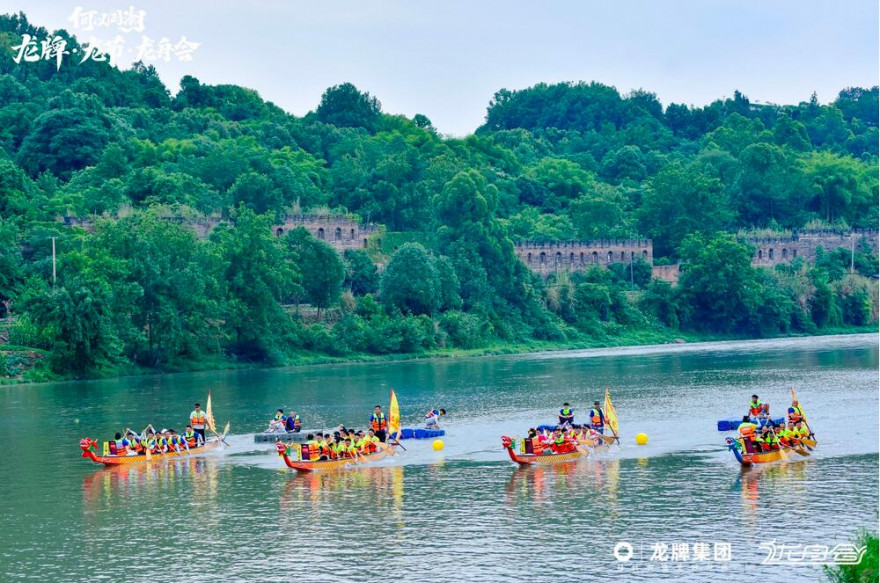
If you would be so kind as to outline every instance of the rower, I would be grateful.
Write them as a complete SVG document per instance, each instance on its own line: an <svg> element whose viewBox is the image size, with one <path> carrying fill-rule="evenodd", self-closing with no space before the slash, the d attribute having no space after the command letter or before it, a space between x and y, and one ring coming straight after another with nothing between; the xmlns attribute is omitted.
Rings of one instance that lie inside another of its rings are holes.
<svg viewBox="0 0 880 583"><path fill-rule="evenodd" d="M372 453L378 451L378 443L380 443L379 438L375 434L371 428L367 433L368 447L369 452Z"/></svg>
<svg viewBox="0 0 880 583"><path fill-rule="evenodd" d="M379 405L375 405L373 413L370 418L370 426L381 442L385 442L387 433L387 420Z"/></svg>
<svg viewBox="0 0 880 583"><path fill-rule="evenodd" d="M801 444L800 439L800 435L798 431L793 422L789 421L785 429L786 437L792 446L797 446Z"/></svg>
<svg viewBox="0 0 880 583"><path fill-rule="evenodd" d="M191 425L187 425L185 429L184 438L187 449L197 447L197 435Z"/></svg>
<svg viewBox="0 0 880 583"><path fill-rule="evenodd" d="M425 415L425 424L426 428L431 429L440 429L439 423L440 417L446 415L446 410L441 408L440 410L434 409L428 411Z"/></svg>
<svg viewBox="0 0 880 583"><path fill-rule="evenodd" d="M601 408L599 401L594 401L594 406L590 412L590 420L591 428L601 434L604 434L605 419L604 412Z"/></svg>
<svg viewBox="0 0 880 583"><path fill-rule="evenodd" d="M301 453L301 458L305 461L316 461L320 458L319 446L314 434L307 434L307 441L304 447L308 450Z"/></svg>
<svg viewBox="0 0 880 583"><path fill-rule="evenodd" d="M206 416L205 412L201 410L199 403L195 403L194 408L190 415L190 424L193 430L199 437L198 441L205 442L205 435L204 431L206 422Z"/></svg>
<svg viewBox="0 0 880 583"><path fill-rule="evenodd" d="M117 432L114 439L115 445L115 455L119 456L123 456L127 455L128 440L123 438L122 434Z"/></svg>
<svg viewBox="0 0 880 583"><path fill-rule="evenodd" d="M804 439L809 438L812 434L811 430L804 421L799 421L796 425L800 439Z"/></svg>
<svg viewBox="0 0 880 583"><path fill-rule="evenodd" d="M567 401L560 410L558 416L559 424L563 426L568 425L572 425L574 421L574 413Z"/></svg>
<svg viewBox="0 0 880 583"><path fill-rule="evenodd" d="M804 419L803 412L797 400L793 400L791 407L788 408L788 421L796 423Z"/></svg>
<svg viewBox="0 0 880 583"><path fill-rule="evenodd" d="M286 422L285 429L289 432L300 432L302 427L302 422L299 415L295 412L291 411L289 415L285 418Z"/></svg>

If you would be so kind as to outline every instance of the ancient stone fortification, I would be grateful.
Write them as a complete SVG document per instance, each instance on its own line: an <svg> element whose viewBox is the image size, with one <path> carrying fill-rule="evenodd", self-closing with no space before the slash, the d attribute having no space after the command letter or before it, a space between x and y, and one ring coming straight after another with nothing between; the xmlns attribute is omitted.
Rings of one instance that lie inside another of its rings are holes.
<svg viewBox="0 0 880 583"><path fill-rule="evenodd" d="M279 237L291 230L302 226L315 237L324 241L341 253L347 249L366 248L369 236L381 229L375 225L364 225L342 215L292 215L286 217L282 223L273 225L272 232ZM190 226L201 239L207 238L210 233L223 219L216 217L206 217L198 219L183 219L179 217L170 217L166 220ZM78 227L90 232L95 230L95 221L90 218L64 217L59 219L67 226Z"/></svg>
<svg viewBox="0 0 880 583"><path fill-rule="evenodd" d="M379 226L362 224L342 216L295 215L286 217L283 223L273 226L273 232L278 236L282 236L288 231L301 227L305 228L316 238L324 241L341 253L348 249L366 248L368 243L368 237L379 230Z"/></svg>
<svg viewBox="0 0 880 583"><path fill-rule="evenodd" d="M653 247L650 239L628 240L571 241L559 242L523 242L515 245L515 253L531 270L545 276L558 270L585 271L596 265L606 267L612 263L628 263L636 258L640 257L650 264L653 264Z"/></svg>
<svg viewBox="0 0 880 583"><path fill-rule="evenodd" d="M683 266L679 263L668 265L652 265L652 278L659 279L665 281L673 285L677 285L679 281L682 267Z"/></svg>
<svg viewBox="0 0 880 583"><path fill-rule="evenodd" d="M795 234L786 238L748 238L744 240L754 247L753 265L764 267L772 267L779 264L788 263L799 257L809 264L815 263L816 249L820 247L829 252L838 248L857 249L863 244L867 244L876 254L878 250L878 231L862 231L842 232L819 231Z"/></svg>

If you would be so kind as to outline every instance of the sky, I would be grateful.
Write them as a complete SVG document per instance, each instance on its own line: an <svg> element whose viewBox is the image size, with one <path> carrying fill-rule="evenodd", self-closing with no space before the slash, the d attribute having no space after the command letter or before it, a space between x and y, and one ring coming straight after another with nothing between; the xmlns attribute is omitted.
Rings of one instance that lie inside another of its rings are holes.
<svg viewBox="0 0 880 583"><path fill-rule="evenodd" d="M616 87L622 94L640 88L656 93L661 102L703 105L739 90L753 101L784 104L806 101L815 90L821 102L832 101L843 87L878 85L878 0L609 0L603 1L437 0L263 0L247 2L226 0L74 1L46 0L0 0L0 12L25 11L32 23L51 29L65 28L83 41L92 36L105 42L122 35L126 52L120 66L127 67L145 36L157 44L163 36L176 45L181 39L201 43L187 63L175 57L150 61L174 94L187 73L208 84L234 83L257 90L263 98L298 116L315 109L325 88L347 81L379 98L386 113L428 116L441 133L457 136L469 134L484 122L487 106L498 89L521 89L539 82L596 81ZM104 13L131 8L145 11L144 32L123 33L115 27L75 28L69 19L75 9Z"/></svg>

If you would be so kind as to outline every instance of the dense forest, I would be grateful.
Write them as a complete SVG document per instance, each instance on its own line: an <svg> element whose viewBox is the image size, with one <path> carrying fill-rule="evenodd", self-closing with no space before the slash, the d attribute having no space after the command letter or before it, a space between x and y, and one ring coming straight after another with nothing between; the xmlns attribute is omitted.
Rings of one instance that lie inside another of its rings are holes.
<svg viewBox="0 0 880 583"><path fill-rule="evenodd" d="M89 376L136 368L178 370L206 362L288 363L309 355L414 354L541 342L573 345L692 335L757 337L864 326L877 322L877 256L858 248L851 274L849 250L821 251L814 265L800 259L773 269L754 268L745 235L825 229L876 228L878 220L878 88L847 88L826 105L813 96L796 105L755 104L739 92L703 107L660 103L655 94L639 89L626 94L598 82L541 84L519 91L499 90L489 104L484 125L465 138L441 136L424 114L411 118L382 111L380 100L347 83L328 88L313 111L299 118L262 99L257 91L233 85L206 85L187 75L175 92L163 84L152 67L138 64L126 71L98 62L13 62L24 32L42 39L49 34L20 15L0 16L0 343L0 373L14 379L35 357L43 364L27 374ZM656 261L687 259L679 286L651 279L651 267L642 262L541 279L514 256L514 241L652 237ZM385 226L380 241L342 255L301 228L277 237L271 227L284 215L300 213L336 213ZM206 238L198 237L190 224L206 216L221 220ZM95 232L64 225L64 217L93 217ZM53 238L58 264L53 275Z"/></svg>

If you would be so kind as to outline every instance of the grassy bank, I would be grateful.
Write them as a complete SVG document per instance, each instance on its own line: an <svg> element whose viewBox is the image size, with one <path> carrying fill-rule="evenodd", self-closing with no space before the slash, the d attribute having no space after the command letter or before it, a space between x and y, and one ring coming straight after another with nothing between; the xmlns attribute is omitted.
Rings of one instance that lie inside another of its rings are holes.
<svg viewBox="0 0 880 583"><path fill-rule="evenodd" d="M689 344L703 342L757 340L746 336L690 333L667 330L632 330L602 339L587 339L557 342L494 343L483 347L471 349L446 348L406 354L398 353L381 355L365 353L336 355L302 352L287 356L284 361L273 366L264 362L249 362L225 358L188 361L171 366L151 368L129 365L104 368L86 377L56 374L50 370L48 352L27 347L0 345L0 384L12 384L109 378L158 374L167 374L250 368L264 368L351 363L390 362L423 359L446 358L466 358L497 355L525 354L554 351L671 344ZM819 336L847 335L879 332L875 326L827 329ZM805 334L791 334L774 338L810 337Z"/></svg>

